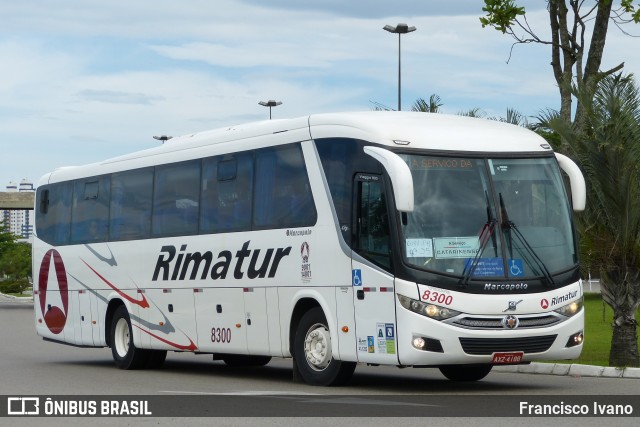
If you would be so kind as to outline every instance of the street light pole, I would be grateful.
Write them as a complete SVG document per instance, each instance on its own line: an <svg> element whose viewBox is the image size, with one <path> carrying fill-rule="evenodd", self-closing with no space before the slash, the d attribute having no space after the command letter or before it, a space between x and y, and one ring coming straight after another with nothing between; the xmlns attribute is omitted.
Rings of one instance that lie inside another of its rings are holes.
<svg viewBox="0 0 640 427"><path fill-rule="evenodd" d="M257 104L267 107L269 107L269 118L270 120L272 119L271 108L282 104L282 102L280 101L270 100L268 101L261 101Z"/></svg>
<svg viewBox="0 0 640 427"><path fill-rule="evenodd" d="M401 35L404 34L415 31L417 27L409 26L405 23L400 23L395 27L386 24L383 29L391 33L398 33L398 111L401 111Z"/></svg>

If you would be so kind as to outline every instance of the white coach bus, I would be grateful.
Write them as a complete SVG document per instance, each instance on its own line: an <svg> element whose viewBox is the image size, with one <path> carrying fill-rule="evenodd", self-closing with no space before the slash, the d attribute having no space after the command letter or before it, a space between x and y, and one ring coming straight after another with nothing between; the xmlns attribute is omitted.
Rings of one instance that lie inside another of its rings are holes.
<svg viewBox="0 0 640 427"><path fill-rule="evenodd" d="M313 115L296 119L267 121L174 138L157 147L86 166L62 168L45 175L38 183L33 257L36 330L45 340L85 347L110 347L116 365L121 369L159 368L170 350L210 354L232 366L265 365L273 357L293 358L294 374L309 384L330 385L347 382L358 363L437 368L450 380L480 380L496 365L578 357L582 349L584 312L572 211L585 209L584 177L571 159L556 153L539 135L522 128L493 121L427 113L365 112ZM570 186L571 202L566 194L562 170Z"/></svg>

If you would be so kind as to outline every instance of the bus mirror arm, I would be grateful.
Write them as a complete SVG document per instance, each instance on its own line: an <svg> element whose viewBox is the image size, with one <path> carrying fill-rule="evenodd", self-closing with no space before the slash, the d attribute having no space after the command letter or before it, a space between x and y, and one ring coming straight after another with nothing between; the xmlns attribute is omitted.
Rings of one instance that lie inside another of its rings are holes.
<svg viewBox="0 0 640 427"><path fill-rule="evenodd" d="M568 175L570 182L572 201L574 211L584 211L586 204L586 187L584 177L576 164L568 157L559 153L555 153L556 158L561 169Z"/></svg>
<svg viewBox="0 0 640 427"><path fill-rule="evenodd" d="M413 180L410 169L405 161L396 154L381 147L364 146L364 152L374 158L382 164L390 178L395 198L396 209L402 213L413 212L414 208L414 195Z"/></svg>

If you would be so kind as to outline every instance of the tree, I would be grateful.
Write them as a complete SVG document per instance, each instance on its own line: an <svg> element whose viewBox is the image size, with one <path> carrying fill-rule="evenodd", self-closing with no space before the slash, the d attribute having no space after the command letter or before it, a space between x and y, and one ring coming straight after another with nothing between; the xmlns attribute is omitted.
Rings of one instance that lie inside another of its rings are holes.
<svg viewBox="0 0 640 427"><path fill-rule="evenodd" d="M16 238L16 236L11 233L7 231L6 227L0 222L0 258L3 256L4 252L10 248L13 244Z"/></svg>
<svg viewBox="0 0 640 427"><path fill-rule="evenodd" d="M584 126L584 109L579 100L576 105L575 116L572 121L572 83L582 91L592 92L598 81L621 70L624 63L605 71L600 70L607 35L608 27L611 22L618 27L631 22L640 23L640 9L634 5L634 0L619 0L619 6L613 8L614 0L595 0L595 3L582 0L547 0L547 7L551 32L551 40L542 39L527 21L525 8L517 5L515 0L484 0L485 6L482 10L487 14L479 19L483 27L488 26L511 36L515 41L514 46L518 44L537 43L551 46L551 64L560 94L560 117L567 123L574 123L579 127ZM586 39L591 35L590 42Z"/></svg>
<svg viewBox="0 0 640 427"><path fill-rule="evenodd" d="M31 246L27 243L16 243L5 251L2 257L0 257L0 271L6 276L14 280L28 281L31 276Z"/></svg>
<svg viewBox="0 0 640 427"><path fill-rule="evenodd" d="M456 115L475 118L484 118L486 117L486 113L481 109L477 107L475 107L465 111L459 111Z"/></svg>
<svg viewBox="0 0 640 427"><path fill-rule="evenodd" d="M570 153L578 162L584 172L589 194L586 211L576 217L581 233L581 249L592 269L599 269L603 299L614 311L613 332L609 361L611 366L640 366L638 347L636 311L640 303L640 90L631 76L614 75L605 78L597 83L593 91L573 91L584 107L585 126L581 131L567 124L559 115L547 118L547 125L559 133L567 143Z"/></svg>
<svg viewBox="0 0 640 427"><path fill-rule="evenodd" d="M24 243L20 243L16 242L17 236L5 230L4 226L0 225L0 279L8 279L0 283L0 288L6 292L21 292L28 288L31 275L31 245Z"/></svg>
<svg viewBox="0 0 640 427"><path fill-rule="evenodd" d="M440 112L440 107L443 105L440 98L437 94L432 94L427 102L424 98L418 98L411 107L411 111L418 112L423 112L436 113ZM378 102L374 101L369 101L374 104L374 111L395 111L394 109Z"/></svg>
<svg viewBox="0 0 640 427"><path fill-rule="evenodd" d="M518 111L512 108L507 108L507 112L506 117L491 117L490 120L493 120L511 124L527 128L531 128L532 126L524 115Z"/></svg>
<svg viewBox="0 0 640 427"><path fill-rule="evenodd" d="M417 99L412 106L411 111L419 112L423 112L436 113L440 112L440 107L443 105L439 96L433 93L430 97L428 102L422 98Z"/></svg>
<svg viewBox="0 0 640 427"><path fill-rule="evenodd" d="M418 98L411 107L411 111L417 112L438 113L442 112L441 107L444 105L440 97L436 94L432 94L427 102L424 98ZM488 117L489 120L500 121L528 128L531 127L525 116L513 108L507 108L507 112L506 117ZM481 109L477 107L465 111L461 111L456 114L463 116L477 118L482 118L486 117L486 113ZM387 107L381 106L381 104L376 104L376 110L391 110Z"/></svg>

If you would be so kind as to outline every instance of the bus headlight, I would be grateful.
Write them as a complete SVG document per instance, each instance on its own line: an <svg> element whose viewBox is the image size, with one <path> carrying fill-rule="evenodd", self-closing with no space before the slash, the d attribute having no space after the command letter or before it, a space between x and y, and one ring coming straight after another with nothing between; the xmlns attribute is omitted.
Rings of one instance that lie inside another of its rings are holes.
<svg viewBox="0 0 640 427"><path fill-rule="evenodd" d="M427 303L409 298L398 294L398 300L403 307L411 311L436 320L444 320L458 315L461 313L449 308Z"/></svg>
<svg viewBox="0 0 640 427"><path fill-rule="evenodd" d="M570 317L578 313L582 309L583 305L583 297L566 305L558 309L554 310L556 312L560 314L565 316Z"/></svg>

